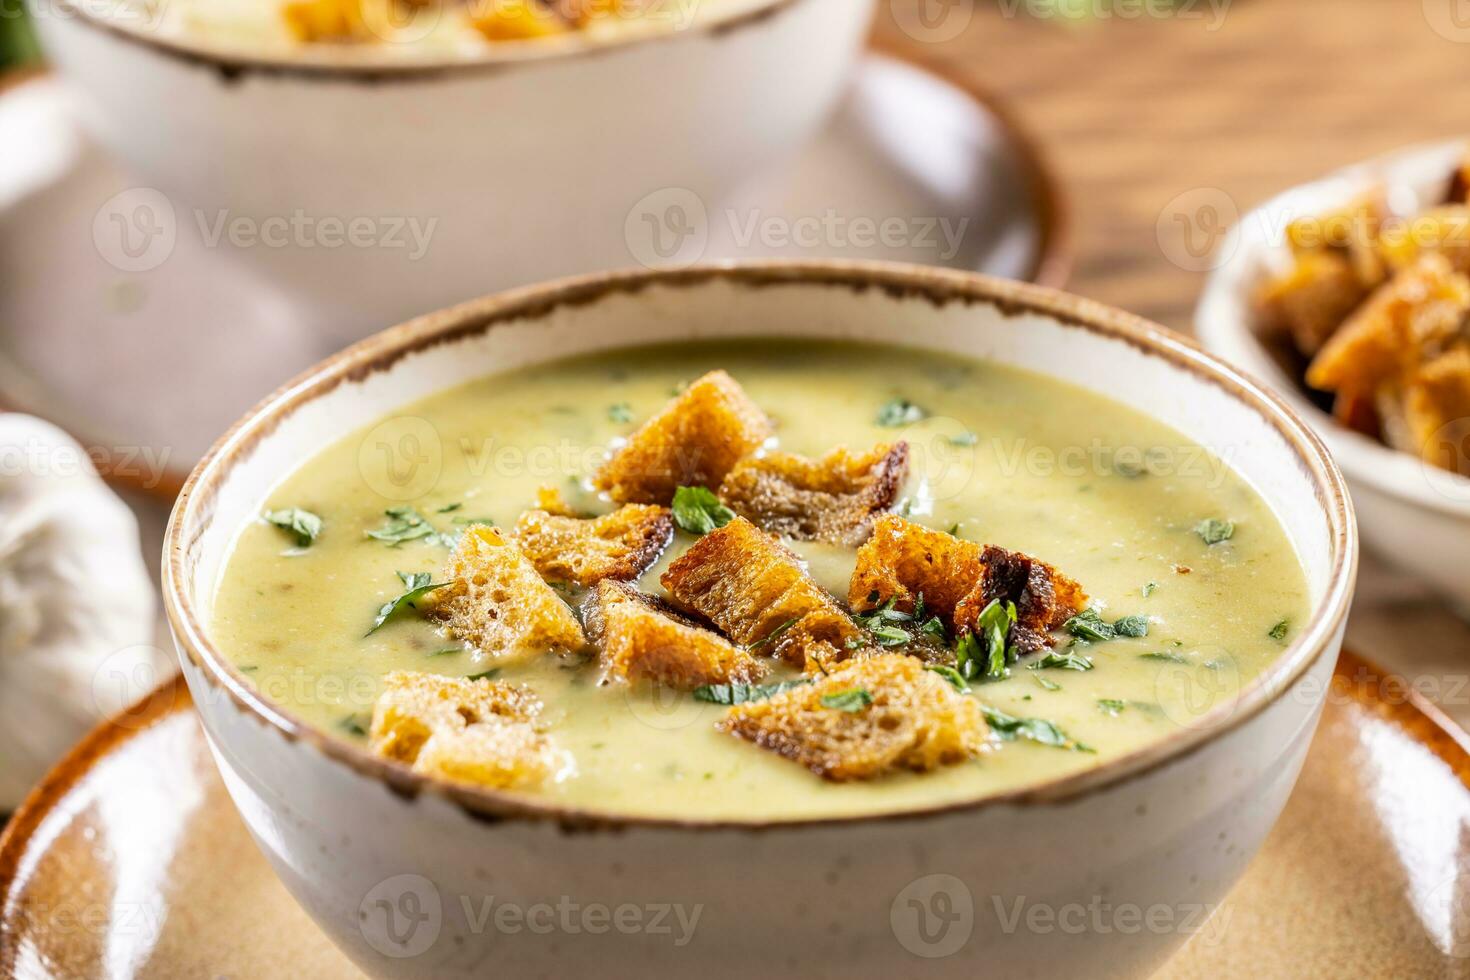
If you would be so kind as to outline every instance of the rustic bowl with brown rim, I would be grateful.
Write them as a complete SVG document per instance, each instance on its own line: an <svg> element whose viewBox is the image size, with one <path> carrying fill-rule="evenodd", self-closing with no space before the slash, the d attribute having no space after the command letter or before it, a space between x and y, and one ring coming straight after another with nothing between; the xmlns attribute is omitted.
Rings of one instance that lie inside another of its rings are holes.
<svg viewBox="0 0 1470 980"><path fill-rule="evenodd" d="M1196 930L1241 872L1279 814L1302 764L1339 648L1357 567L1357 532L1341 476L1319 442L1276 397L1173 333L1116 310L1044 288L915 266L775 262L585 277L500 294L411 321L345 350L271 395L219 441L189 479L169 524L163 594L184 670L226 785L250 830L284 882L330 937L367 972L381 976L764 976L1145 976ZM1295 641L1264 674L1235 690L1205 691L1201 714L1160 742L1043 786L929 810L858 818L719 822L626 816L432 780L307 725L261 695L210 641L210 600L234 537L279 478L321 448L416 400L471 379L571 355L666 340L771 336L871 340L992 359L1077 384L1162 420L1233 464L1277 514L1304 567L1313 609Z"/></svg>

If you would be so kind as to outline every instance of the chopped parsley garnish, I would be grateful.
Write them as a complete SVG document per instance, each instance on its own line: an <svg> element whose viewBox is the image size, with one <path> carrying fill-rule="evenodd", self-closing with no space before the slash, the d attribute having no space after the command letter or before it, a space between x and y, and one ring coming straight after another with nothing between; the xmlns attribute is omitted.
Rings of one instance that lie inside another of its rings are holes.
<svg viewBox="0 0 1470 980"><path fill-rule="evenodd" d="M367 731L360 714L354 713L345 716L337 721L337 727L343 731L353 736L362 737L367 735Z"/></svg>
<svg viewBox="0 0 1470 980"><path fill-rule="evenodd" d="M997 599L991 601L982 611L976 622L986 642L986 661L984 675L987 680L1003 679L1008 674L1007 665L1010 659L1006 644L1011 629L1018 617L1015 603L1008 601L1004 603Z"/></svg>
<svg viewBox="0 0 1470 980"><path fill-rule="evenodd" d="M456 502L444 506L437 509L436 513L442 514L447 513L451 513L462 509L464 503Z"/></svg>
<svg viewBox="0 0 1470 980"><path fill-rule="evenodd" d="M496 526L496 521L490 517L471 517L457 516L452 519L452 523L459 525L481 525Z"/></svg>
<svg viewBox="0 0 1470 980"><path fill-rule="evenodd" d="M1115 717L1128 707L1128 702L1116 699L1098 699L1097 704L1100 710L1109 715Z"/></svg>
<svg viewBox="0 0 1470 980"><path fill-rule="evenodd" d="M310 546L322 531L323 521L317 514L298 508L281 509L264 513L264 519L271 524L293 535L297 546L303 548Z"/></svg>
<svg viewBox="0 0 1470 980"><path fill-rule="evenodd" d="M897 624L914 622L917 615L922 615L923 608L922 595L915 604L915 612L911 613L896 609L897 596L892 597L865 613L854 614L853 621L867 631L881 647L894 647L912 642L914 637L911 631ZM933 627L927 621L919 630L932 634ZM869 595L869 602L876 600L877 592Z"/></svg>
<svg viewBox="0 0 1470 980"><path fill-rule="evenodd" d="M962 433L948 437L948 442L952 445L958 447L972 447L978 444L978 436L972 432L967 431Z"/></svg>
<svg viewBox="0 0 1470 980"><path fill-rule="evenodd" d="M1150 581L1142 587L1142 595L1146 598L1152 595L1159 587L1158 583L1154 581Z"/></svg>
<svg viewBox="0 0 1470 980"><path fill-rule="evenodd" d="M1003 741L1013 741L1019 738L1036 742L1044 745L1077 751L1094 752L1091 748L1071 738L1052 722L1037 718L1019 718L982 704L981 709L992 731Z"/></svg>
<svg viewBox="0 0 1470 980"><path fill-rule="evenodd" d="M735 513L723 504L713 492L704 487L681 486L676 489L672 503L673 516L677 525L690 534L701 536L724 526L736 517Z"/></svg>
<svg viewBox="0 0 1470 980"><path fill-rule="evenodd" d="M492 668L485 671L466 676L464 680L471 681L476 681L488 679L492 679L500 673L500 668Z"/></svg>
<svg viewBox="0 0 1470 980"><path fill-rule="evenodd" d="M608 409L607 415L610 420L616 423L627 423L633 421L633 416L631 406L625 402L612 404Z"/></svg>
<svg viewBox="0 0 1470 980"><path fill-rule="evenodd" d="M1283 619L1274 625L1268 633L1269 638L1278 641L1284 640L1288 634L1290 627L1290 623L1288 619Z"/></svg>
<svg viewBox="0 0 1470 980"><path fill-rule="evenodd" d="M1033 679L1044 689L1050 691L1056 691L1061 690L1061 685L1039 674L1033 674Z"/></svg>
<svg viewBox="0 0 1470 980"><path fill-rule="evenodd" d="M1190 662L1186 657L1180 654L1167 651L1159 651L1140 654L1140 659L1161 661L1178 664L1189 664Z"/></svg>
<svg viewBox="0 0 1470 980"><path fill-rule="evenodd" d="M385 510L387 519L381 528L365 532L366 536L395 547L412 540L425 539L427 543L454 547L455 536L439 533L428 520L413 507L399 506Z"/></svg>
<svg viewBox="0 0 1470 980"><path fill-rule="evenodd" d="M1079 671L1093 670L1094 664L1089 658L1069 652L1053 652L1049 653L1040 660L1029 666L1031 670L1059 669Z"/></svg>
<svg viewBox="0 0 1470 980"><path fill-rule="evenodd" d="M750 644L745 648L748 652L758 650L770 644L799 621L798 618L791 618L780 624L764 637Z"/></svg>
<svg viewBox="0 0 1470 980"><path fill-rule="evenodd" d="M876 417L876 424L885 427L899 427L919 422L926 418L928 414L923 408L905 399L898 398L890 401L883 405L879 410Z"/></svg>
<svg viewBox="0 0 1470 980"><path fill-rule="evenodd" d="M1148 636L1148 622L1147 617L1140 615L1125 616L1112 623L1105 621L1096 609L1090 608L1068 620L1062 628L1083 643L1104 642L1120 637L1135 638Z"/></svg>
<svg viewBox="0 0 1470 980"><path fill-rule="evenodd" d="M466 652L464 647L460 646L458 647L450 647L438 649L427 654L426 657L431 658L453 655Z"/></svg>
<svg viewBox="0 0 1470 980"><path fill-rule="evenodd" d="M970 689L963 675L953 667L945 665L926 665L925 669L938 675L945 680L960 693L968 693Z"/></svg>
<svg viewBox="0 0 1470 980"><path fill-rule="evenodd" d="M857 688L824 695L820 698L820 703L823 707L848 713L856 713L864 710L873 704L873 697L866 689Z"/></svg>
<svg viewBox="0 0 1470 980"><path fill-rule="evenodd" d="M243 673L249 673L257 671L259 669L258 665L241 665L237 668Z"/></svg>
<svg viewBox="0 0 1470 980"><path fill-rule="evenodd" d="M370 636L403 609L417 609L415 602L430 592L443 587L449 583L432 583L431 574L427 572L407 573L399 571L398 575L404 584L406 591L380 607L372 625L365 636Z"/></svg>
<svg viewBox="0 0 1470 980"><path fill-rule="evenodd" d="M693 693L694 699L714 704L730 706L766 700L785 691L808 684L808 680L800 679L762 685L740 684L725 684L705 685L694 689Z"/></svg>
<svg viewBox="0 0 1470 980"><path fill-rule="evenodd" d="M1209 518L1202 521L1195 527L1195 531L1206 545L1214 545L1231 539L1235 532L1235 526L1233 522L1214 518Z"/></svg>

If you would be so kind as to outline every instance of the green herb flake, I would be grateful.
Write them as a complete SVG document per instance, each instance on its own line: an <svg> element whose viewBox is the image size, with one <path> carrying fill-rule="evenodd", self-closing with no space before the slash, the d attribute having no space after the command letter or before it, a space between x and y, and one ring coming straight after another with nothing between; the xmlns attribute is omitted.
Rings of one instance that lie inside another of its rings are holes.
<svg viewBox="0 0 1470 980"><path fill-rule="evenodd" d="M1096 610L1091 608L1070 618L1064 624L1063 629L1075 638L1088 642L1104 642L1115 638L1114 628L1102 618Z"/></svg>
<svg viewBox="0 0 1470 980"><path fill-rule="evenodd" d="M1048 691L1060 691L1062 686L1038 673L1031 675L1040 687Z"/></svg>
<svg viewBox="0 0 1470 980"><path fill-rule="evenodd" d="M1035 671L1051 669L1060 669L1078 671L1088 671L1094 668L1092 660L1086 657L1068 652L1058 652L1052 651L1028 668Z"/></svg>
<svg viewBox="0 0 1470 980"><path fill-rule="evenodd" d="M1166 651L1144 653L1139 655L1140 659L1159 661L1177 664L1189 664L1190 662L1187 658L1180 654Z"/></svg>
<svg viewBox="0 0 1470 980"><path fill-rule="evenodd" d="M400 506L387 509L385 513L387 519L381 528L364 532L367 537L380 541L392 547L396 547L408 541L423 539L432 544L442 544L452 547L455 540L452 536L440 534L427 519L413 507Z"/></svg>
<svg viewBox="0 0 1470 980"><path fill-rule="evenodd" d="M1287 637L1290 627L1290 623L1288 619L1283 619L1274 625L1268 633L1269 638L1278 641L1283 641Z"/></svg>
<svg viewBox="0 0 1470 980"><path fill-rule="evenodd" d="M363 716L357 713L353 713L345 716L337 721L337 727L348 734L358 737L363 737L368 734L367 729L363 721Z"/></svg>
<svg viewBox="0 0 1470 980"><path fill-rule="evenodd" d="M926 665L925 670L937 674L951 685L957 691L962 694L969 693L970 688L962 674L956 668L945 665L932 665Z"/></svg>
<svg viewBox="0 0 1470 980"><path fill-rule="evenodd" d="M256 671L259 669L258 665L240 665L237 669L243 673L251 673Z"/></svg>
<svg viewBox="0 0 1470 980"><path fill-rule="evenodd" d="M463 678L468 681L477 681L491 679L495 678L501 672L500 668L492 668L485 671L469 675Z"/></svg>
<svg viewBox="0 0 1470 980"><path fill-rule="evenodd" d="M425 657L432 658L454 655L466 652L465 648L461 646L455 647L448 647L429 652Z"/></svg>
<svg viewBox="0 0 1470 980"><path fill-rule="evenodd" d="M1159 587L1158 583L1154 581L1150 581L1142 587L1142 595L1146 598L1151 596Z"/></svg>
<svg viewBox="0 0 1470 980"><path fill-rule="evenodd" d="M481 525L496 526L496 522L494 518L490 517L471 517L457 516L452 519L452 523L465 526L472 525Z"/></svg>
<svg viewBox="0 0 1470 980"><path fill-rule="evenodd" d="M879 426L895 428L920 422L928 416L927 412L919 406L905 399L900 398L889 401L879 409L876 418L876 422Z"/></svg>
<svg viewBox="0 0 1470 980"><path fill-rule="evenodd" d="M1111 716L1116 717L1129 706L1126 701L1115 699L1097 699L1098 708L1105 713Z"/></svg>
<svg viewBox="0 0 1470 980"><path fill-rule="evenodd" d="M1209 518L1202 521L1195 527L1195 531L1206 545L1212 546L1231 539L1235 532L1235 526L1233 522L1214 518Z"/></svg>
<svg viewBox="0 0 1470 980"><path fill-rule="evenodd" d="M630 423L633 419L633 415L630 404L623 402L611 405L608 409L607 414L610 421L617 423Z"/></svg>
<svg viewBox="0 0 1470 980"><path fill-rule="evenodd" d="M764 637L748 645L745 649L749 652L757 651L767 646L788 630L799 621L798 618L791 618L780 624Z"/></svg>
<svg viewBox="0 0 1470 980"><path fill-rule="evenodd" d="M267 511L263 516L267 522L285 531L293 536L298 547L304 548L310 546L322 531L323 521L318 515L300 508L286 508L279 510Z"/></svg>
<svg viewBox="0 0 1470 980"><path fill-rule="evenodd" d="M417 609L415 603L430 592L443 587L449 583L432 583L429 572L407 573L399 571L398 575L404 584L406 591L380 607L372 625L364 636L370 636L389 621L394 615L405 609Z"/></svg>
<svg viewBox="0 0 1470 980"><path fill-rule="evenodd" d="M788 690L810 684L808 680L800 679L763 685L739 684L727 684L705 685L694 689L693 696L696 700L719 705L730 706L766 700Z"/></svg>
<svg viewBox="0 0 1470 980"><path fill-rule="evenodd" d="M964 448L973 447L978 444L978 436L972 432L967 431L956 435L949 436L947 441L954 446Z"/></svg>
<svg viewBox="0 0 1470 980"><path fill-rule="evenodd" d="M463 503L459 502L455 502L436 509L436 513L442 514L455 512L463 508Z"/></svg>
<svg viewBox="0 0 1470 980"><path fill-rule="evenodd" d="M735 513L723 504L713 492L704 487L681 486L676 489L672 503L673 516L677 525L690 534L701 536L724 526L736 517Z"/></svg>
<svg viewBox="0 0 1470 980"><path fill-rule="evenodd" d="M820 703L823 707L848 713L856 713L864 710L873 704L873 697L866 689L857 688L824 695L820 699Z"/></svg>
<svg viewBox="0 0 1470 980"><path fill-rule="evenodd" d="M1006 644L1008 636L1017 619L1017 611L1014 602L1008 601L1004 603L998 599L990 601L978 618L978 626L986 641L986 664L984 674L987 680L997 680L1008 675L1007 664L1009 659Z"/></svg>
<svg viewBox="0 0 1470 980"><path fill-rule="evenodd" d="M1117 636L1132 638L1140 638L1148 635L1149 629L1147 617L1142 615L1131 615L1120 618L1113 623L1113 630Z"/></svg>
<svg viewBox="0 0 1470 980"><path fill-rule="evenodd" d="M982 704L981 709L993 733L1003 741L1013 741L1019 738L1045 745L1074 751L1093 752L1091 748L1073 739L1052 722L1037 718L1019 718Z"/></svg>

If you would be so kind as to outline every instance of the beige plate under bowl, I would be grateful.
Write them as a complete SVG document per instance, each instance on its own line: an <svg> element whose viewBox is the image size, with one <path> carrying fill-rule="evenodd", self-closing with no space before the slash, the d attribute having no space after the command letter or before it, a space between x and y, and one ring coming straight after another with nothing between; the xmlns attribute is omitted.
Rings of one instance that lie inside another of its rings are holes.
<svg viewBox="0 0 1470 980"><path fill-rule="evenodd" d="M90 736L37 788L0 837L0 976L34 980L47 977L360 977L284 891L246 833L220 781L182 683L175 682ZM1226 977L1470 977L1470 739L1371 664L1344 652L1305 769L1281 820L1245 877L1188 944L1158 978L1189 980Z"/></svg>

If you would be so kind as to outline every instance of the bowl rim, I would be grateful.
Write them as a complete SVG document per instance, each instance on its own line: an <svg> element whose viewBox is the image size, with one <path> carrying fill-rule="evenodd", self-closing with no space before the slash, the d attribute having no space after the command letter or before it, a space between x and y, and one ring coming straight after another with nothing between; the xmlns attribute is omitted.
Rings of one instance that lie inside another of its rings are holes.
<svg viewBox="0 0 1470 980"><path fill-rule="evenodd" d="M1352 504L1342 476L1324 445L1282 399L1184 337L1134 315L1047 287L927 266L840 260L768 260L704 264L681 269L631 269L567 278L490 295L400 324L348 347L291 380L252 408L216 442L190 475L169 518L163 549L162 588L165 611L182 659L244 712L281 736L413 800L426 791L481 819L553 822L576 832L638 828L757 831L921 820L1003 806L1048 805L1075 800L1184 758L1248 721L1287 694L1304 673L1332 648L1344 625L1356 577L1359 543ZM481 335L503 322L540 318L567 306L581 306L655 287L698 288L713 281L751 288L796 286L882 292L895 299L922 299L934 304L988 305L1006 316L1039 315L1157 356L1250 407L1283 437L1310 478L1329 527L1333 559L1322 595L1296 640L1261 674L1194 725L1092 768L1035 786L926 807L858 815L745 820L645 816L558 804L523 794L487 789L426 776L303 722L259 693L210 641L187 588L191 541L183 531L210 502L235 465L293 411L339 387L389 369L401 359L438 346Z"/></svg>
<svg viewBox="0 0 1470 980"><path fill-rule="evenodd" d="M1462 500L1437 492L1425 479L1407 480L1408 469L1427 466L1410 454L1346 427L1310 400L1267 350L1250 317L1246 293L1260 278L1245 275L1252 261L1272 246L1262 235L1280 232L1293 215L1288 203L1313 191L1326 192L1340 188L1345 195L1367 180L1389 185L1391 172L1413 160L1470 149L1470 138L1461 137L1417 142L1381 153L1279 191L1244 213L1219 248L1224 258L1209 272L1193 316L1200 342L1223 357L1234 357L1313 425L1351 478L1395 499L1460 520L1470 521L1470 479L1446 470L1435 474L1453 482L1463 481L1468 491Z"/></svg>
<svg viewBox="0 0 1470 980"><path fill-rule="evenodd" d="M31 5L48 4L57 12L54 20L75 21L113 38L172 59L217 70L231 82L248 73L322 81L355 81L376 84L398 81L419 81L471 74L484 74L558 61L563 61L687 37L717 38L767 21L811 0L751 0L682 29L634 31L590 36L578 31L552 41L489 43L484 51L471 55L412 58L373 58L293 57L285 54L259 53L153 34L127 26L79 0L27 0Z"/></svg>

